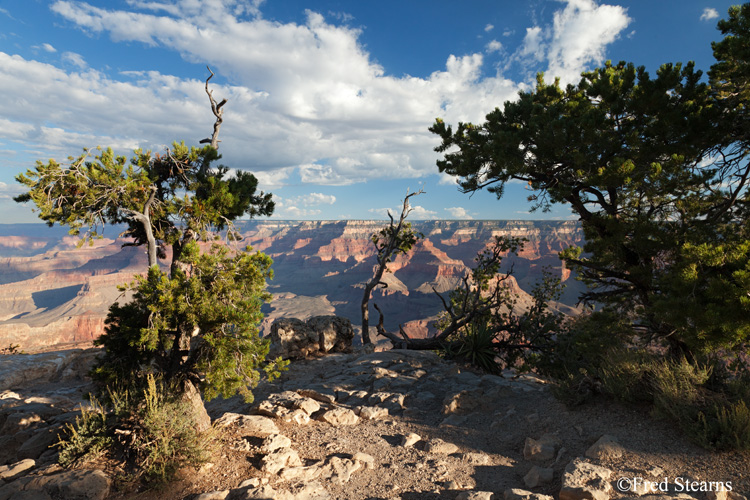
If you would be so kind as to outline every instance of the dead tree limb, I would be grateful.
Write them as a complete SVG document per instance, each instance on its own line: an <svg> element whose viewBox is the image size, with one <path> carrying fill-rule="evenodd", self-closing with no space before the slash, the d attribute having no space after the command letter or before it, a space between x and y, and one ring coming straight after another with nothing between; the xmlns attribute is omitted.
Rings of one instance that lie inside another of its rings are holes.
<svg viewBox="0 0 750 500"><path fill-rule="evenodd" d="M363 345L372 343L369 333L369 310L368 306L372 292L378 285L385 286L382 280L383 275L387 270L387 265L395 255L408 252L422 235L412 230L410 224L405 221L411 211L410 198L425 193L422 189L416 192L407 194L403 201L402 210L397 223L389 210L390 222L389 226L372 235L371 239L377 250L377 263L373 277L366 284L361 304L362 326L362 335Z"/></svg>
<svg viewBox="0 0 750 500"><path fill-rule="evenodd" d="M227 99L222 99L218 104L213 96L213 91L208 89L208 83L214 75L211 69L207 66L208 71L210 72L210 76L206 80L205 85L205 89L210 101L212 111L216 119L213 128L213 133L211 138L201 140L200 143L209 143L214 149L218 149L218 144L219 142L218 137L221 125L223 121L223 106L227 103Z"/></svg>
<svg viewBox="0 0 750 500"><path fill-rule="evenodd" d="M450 293L448 299L432 288L442 303L448 322L436 336L420 339L409 338L400 327L400 336L383 328L383 312L375 305L380 315L379 323L377 327L378 334L390 340L394 347L421 350L438 349L453 335L470 325L480 320L485 319L503 309L511 312L516 302L505 283L512 276L513 268L504 274L499 274L502 258L508 251L515 252L522 246L522 240L512 238L506 239L497 237L493 246L480 253L475 260L478 264L463 277L460 286Z"/></svg>

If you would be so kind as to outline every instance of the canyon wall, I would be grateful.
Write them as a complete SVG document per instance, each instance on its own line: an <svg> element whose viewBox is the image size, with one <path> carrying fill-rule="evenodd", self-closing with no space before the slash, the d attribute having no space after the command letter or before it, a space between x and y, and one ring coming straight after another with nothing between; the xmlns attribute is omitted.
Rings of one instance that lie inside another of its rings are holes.
<svg viewBox="0 0 750 500"><path fill-rule="evenodd" d="M49 228L40 224L19 224L0 227L0 348L13 344L27 351L57 349L89 342L103 333L107 309L112 302L122 298L116 286L131 280L134 273L145 272L147 261L144 248L123 247L124 240L113 237L97 240L93 246L75 247L76 240L59 228ZM432 288L442 293L454 289L472 264L474 257L498 235L523 237L528 240L519 255L506 258L505 269L514 268L510 284L518 295L520 308L531 303L529 293L547 267L569 284L556 309L575 313L575 305L581 286L557 258L557 252L569 246L583 244L583 235L579 225L573 222L548 221L415 221L412 225L425 236L409 254L395 259L384 279L389 286L375 290L371 303L377 303L386 314L385 327L394 331L402 324L410 335L423 336L432 333L431 324L443 308ZM262 327L266 333L275 318L335 314L350 318L356 326L360 323L359 307L365 282L372 276L376 251L370 240L371 235L385 225L380 221L247 221L237 225L245 238L242 242L273 257L274 278L268 285L275 299L264 307L266 315ZM107 234L116 235L118 231L114 228Z"/></svg>

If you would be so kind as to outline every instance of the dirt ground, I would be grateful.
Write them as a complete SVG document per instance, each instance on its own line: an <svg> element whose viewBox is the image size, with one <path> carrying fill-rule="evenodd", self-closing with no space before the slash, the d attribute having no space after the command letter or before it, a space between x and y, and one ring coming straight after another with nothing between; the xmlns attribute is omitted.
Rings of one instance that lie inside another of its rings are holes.
<svg viewBox="0 0 750 500"><path fill-rule="evenodd" d="M745 495L750 494L750 453L740 452L714 453L693 445L668 423L652 418L644 408L627 408L603 399L572 409L555 399L545 384L519 380L488 391L485 382L467 396L480 395L472 403L455 411L451 423L445 423L444 398L415 398L417 391L451 391L451 379L472 370L441 362L424 367L428 381L398 386L407 395L404 409L379 420L360 420L356 425L336 427L324 422L312 421L306 426L277 421L280 432L289 438L306 465L335 455L345 457L362 452L374 457L374 467L356 471L345 484L325 483L325 487L334 499L402 499L407 500L453 498L462 490L492 491L498 499L508 488L520 488L558 497L565 467L573 458L583 456L587 449L603 435L613 435L624 449L622 456L591 461L613 470L612 484L616 486L640 476L658 484L666 479L675 494L675 484L691 481L698 490L703 482L720 482L731 485L732 491ZM122 484L112 497L117 499L172 500L193 498L200 493L237 488L245 480L256 477L276 488L293 490L294 486L259 470L262 456L259 452L260 439L230 428L222 437L222 445L213 460L199 470L182 470L179 480L155 491L132 491L132 485ZM257 402L275 392L321 384L333 377L340 384L342 370L356 359L354 355L295 362L279 381L256 388ZM525 438L539 439L543 434L554 434L562 444L554 460L539 462L523 459ZM532 488L525 487L524 477L534 465L552 468L555 476L551 482ZM251 413L251 407L236 399L209 403L208 408L214 419L225 412ZM444 455L427 452L424 443L433 437L458 445L458 452ZM402 438L412 432L423 439L411 448L402 446ZM614 488L612 498L635 496ZM706 492L690 491L689 495L702 500ZM390 369L405 364L391 359Z"/></svg>

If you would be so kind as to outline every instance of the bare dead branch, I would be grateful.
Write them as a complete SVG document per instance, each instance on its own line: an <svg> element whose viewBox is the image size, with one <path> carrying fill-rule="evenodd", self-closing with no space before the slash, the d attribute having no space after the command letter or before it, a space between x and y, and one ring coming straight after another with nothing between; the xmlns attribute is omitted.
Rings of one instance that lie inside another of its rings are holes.
<svg viewBox="0 0 750 500"><path fill-rule="evenodd" d="M221 125L223 121L223 106L227 103L227 99L222 99L218 104L213 96L213 91L208 89L208 84L214 75L213 71L207 66L208 71L210 72L210 76L206 80L205 85L205 89L210 101L212 111L217 120L214 122L212 138L201 140L200 143L210 143L213 148L218 149L218 144L219 142L218 137Z"/></svg>

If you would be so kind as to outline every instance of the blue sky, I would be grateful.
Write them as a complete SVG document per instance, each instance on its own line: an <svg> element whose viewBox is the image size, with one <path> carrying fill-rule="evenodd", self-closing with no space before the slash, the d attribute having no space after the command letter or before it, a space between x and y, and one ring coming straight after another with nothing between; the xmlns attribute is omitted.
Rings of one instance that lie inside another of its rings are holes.
<svg viewBox="0 0 750 500"><path fill-rule="evenodd" d="M388 208L396 210L408 189L427 192L414 200L413 219L509 219L570 218L570 211L562 205L548 214L530 213L523 185L511 185L502 201L487 193L461 194L452 179L437 173L435 147L440 141L426 130L438 116L453 124L460 121L482 122L485 114L531 86L538 71L575 83L581 71L595 68L607 59L631 61L654 72L661 63L693 60L706 71L713 62L710 42L721 38L715 24L735 1L681 0L602 2L591 0L475 0L463 3L445 0L378 1L226 0L119 0L103 2L0 0L0 223L37 221L29 206L15 204L10 198L22 191L13 178L42 158L62 161L86 147L109 146L127 156L136 146L159 151L176 139L194 143L210 134L213 120L203 86L209 64L217 76L212 81L215 96L229 99L221 132L223 163L232 168L252 171L277 200L276 219L382 219Z"/></svg>

